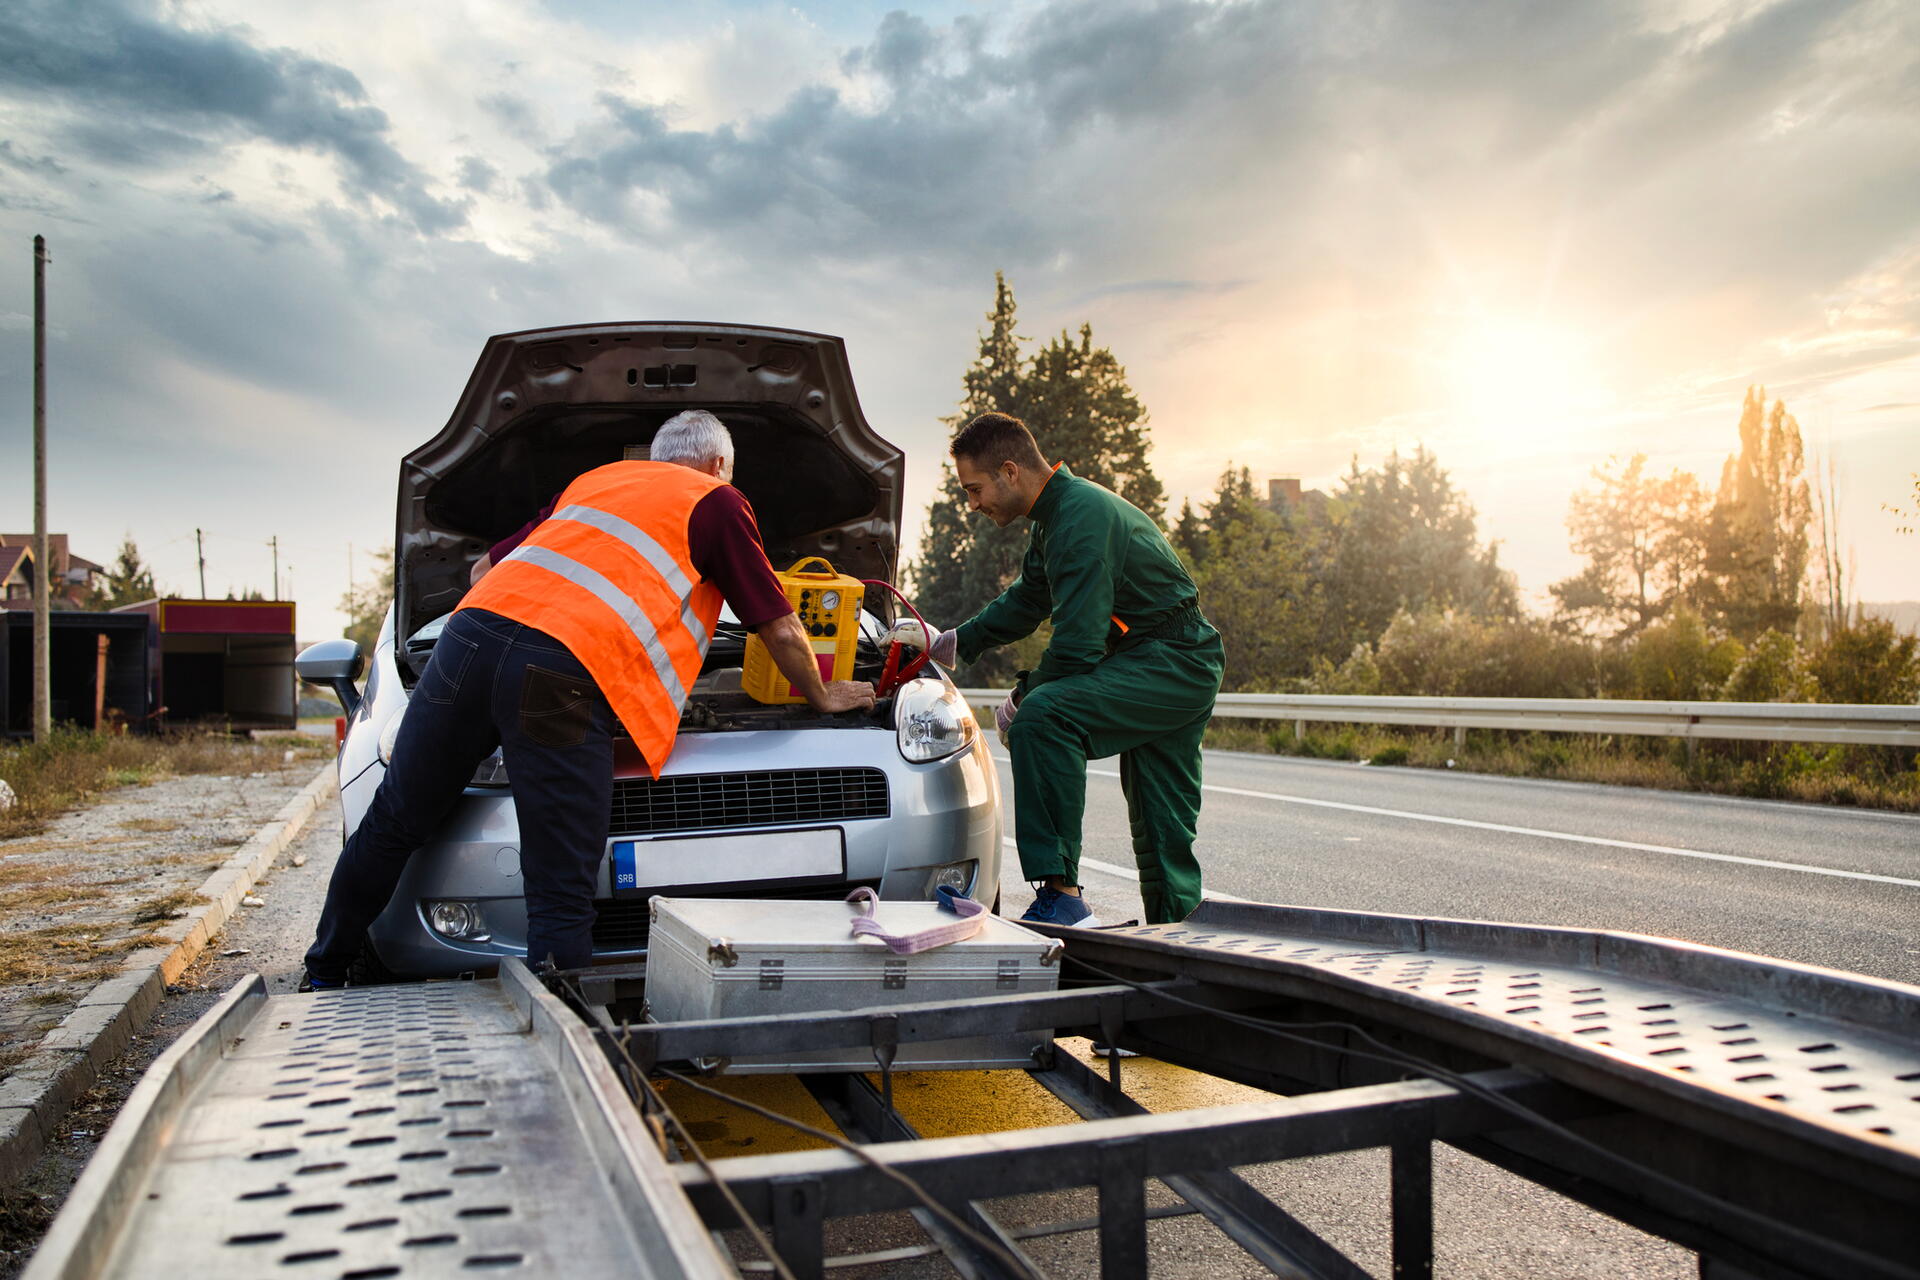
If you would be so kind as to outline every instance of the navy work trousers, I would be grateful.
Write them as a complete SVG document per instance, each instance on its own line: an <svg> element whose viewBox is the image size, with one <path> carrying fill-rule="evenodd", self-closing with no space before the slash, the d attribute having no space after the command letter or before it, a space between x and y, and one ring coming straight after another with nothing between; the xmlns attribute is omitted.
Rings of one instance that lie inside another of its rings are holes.
<svg viewBox="0 0 1920 1280"><path fill-rule="evenodd" d="M383 781L335 867L306 967L312 978L331 983L343 981L375 918L388 906L410 855L432 837L481 763L499 746L514 793L521 844L521 865L528 920L528 957L534 964L551 958L562 969L590 963L596 882L608 835L612 774L613 711L583 666L556 638L486 610L468 609L450 618L409 701Z"/></svg>

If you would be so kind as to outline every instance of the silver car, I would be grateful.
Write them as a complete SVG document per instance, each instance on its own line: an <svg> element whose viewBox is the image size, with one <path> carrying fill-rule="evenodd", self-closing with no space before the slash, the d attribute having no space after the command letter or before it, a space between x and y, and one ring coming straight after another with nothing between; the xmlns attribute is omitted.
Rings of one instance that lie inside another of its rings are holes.
<svg viewBox="0 0 1920 1280"><path fill-rule="evenodd" d="M853 577L892 581L897 564L904 457L864 421L841 340L825 335L738 325L641 323L532 330L490 338L444 430L401 460L393 603L370 660L350 640L325 641L300 655L301 676L334 687L351 714L338 765L345 832L353 833L380 782L413 686L479 555L523 525L576 475L612 461L645 457L654 431L675 412L708 408L728 424L736 445L735 483L751 501L776 568L816 555ZM633 959L646 953L649 895L828 898L870 885L884 898L930 898L942 884L990 900L998 885L1002 829L997 776L974 717L945 674L930 665L867 715L821 716L805 706L761 705L740 691L745 632L725 617L684 713L676 748L656 782L624 736L616 739L609 844L601 866L593 934L596 958ZM476 774L434 840L415 853L354 974L356 981L483 971L526 948L519 831L511 782L497 752ZM895 607L886 591L867 589L854 678L875 680L887 658L880 641Z"/></svg>

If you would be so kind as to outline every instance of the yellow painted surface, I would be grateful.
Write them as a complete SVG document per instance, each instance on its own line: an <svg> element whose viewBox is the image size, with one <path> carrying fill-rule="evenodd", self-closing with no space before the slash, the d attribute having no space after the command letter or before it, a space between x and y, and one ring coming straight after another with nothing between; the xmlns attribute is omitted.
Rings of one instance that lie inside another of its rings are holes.
<svg viewBox="0 0 1920 1280"><path fill-rule="evenodd" d="M710 1159L827 1148L829 1144L673 1081L655 1081L657 1089ZM768 1108L816 1128L837 1133L837 1129L793 1075L752 1075L701 1078L702 1084Z"/></svg>
<svg viewBox="0 0 1920 1280"><path fill-rule="evenodd" d="M903 1073L894 1076L895 1107L924 1137L933 1138L1015 1130L1077 1123L1077 1116L1021 1070ZM661 1094L680 1116L710 1159L822 1148L828 1144L670 1081L661 1084ZM1145 1057L1122 1060L1122 1088L1139 1103L1156 1113L1268 1100L1270 1094ZM705 1078L701 1082L831 1133L837 1130L795 1077L786 1074ZM1107 1060L1093 1057L1088 1040L1067 1038L1057 1043L1105 1078ZM878 1089L881 1078L870 1073L868 1078Z"/></svg>

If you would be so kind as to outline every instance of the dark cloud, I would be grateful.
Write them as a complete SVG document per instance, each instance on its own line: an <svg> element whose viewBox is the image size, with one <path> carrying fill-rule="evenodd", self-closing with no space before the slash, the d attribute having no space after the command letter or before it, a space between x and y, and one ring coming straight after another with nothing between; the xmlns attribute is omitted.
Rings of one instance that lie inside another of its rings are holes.
<svg viewBox="0 0 1920 1280"><path fill-rule="evenodd" d="M236 28L182 26L141 0L17 0L0 11L0 94L38 106L59 103L73 114L62 141L87 159L116 165L154 167L246 137L333 157L354 192L380 198L400 210L419 230L430 234L458 227L466 220L463 207L430 196L424 176L388 141L389 118L369 102L361 82L345 68L282 49L263 49Z"/></svg>
<svg viewBox="0 0 1920 1280"><path fill-rule="evenodd" d="M461 158L458 165L457 181L462 188L480 194L490 193L500 171L481 157L469 155Z"/></svg>
<svg viewBox="0 0 1920 1280"><path fill-rule="evenodd" d="M1274 213L1271 189L1372 147L1428 139L1437 88L1451 76L1477 157L1541 145L1644 69L1654 37L1618 35L1635 28L1606 6L1486 6L1507 18L1425 4L1361 9L1266 0L1224 5L1185 0L1149 5L1056 0L996 40L979 20L937 29L910 13L889 13L870 44L844 55L843 69L872 78L875 99L855 101L820 85L801 87L776 111L706 130L675 129L669 104L606 96L602 118L553 149L546 182L563 203L600 222L723 237L741 231L835 255L894 251L975 257L991 249L1016 266L1069 248L1112 252L1145 227L1176 230ZM1413 167L1433 153L1458 164L1463 148L1440 137L1433 148L1409 149Z"/></svg>
<svg viewBox="0 0 1920 1280"><path fill-rule="evenodd" d="M510 136L525 141L537 140L540 132L538 113L528 100L511 92L502 91L476 98L478 105L485 109Z"/></svg>
<svg viewBox="0 0 1920 1280"><path fill-rule="evenodd" d="M1236 246L1272 278L1324 271L1330 253L1385 285L1432 268L1447 236L1509 238L1565 223L1575 249L1654 261L1698 264L1689 287L1735 268L1727 257L1754 243L1803 265L1808 282L1860 267L1920 200L1920 169L1888 161L1890 132L1916 140L1910 110L1920 36L1913 7L1888 0L1789 0L1695 23L1651 23L1640 3L1437 5L1420 2L1360 6L1282 1L1132 3L1056 0L999 29L973 18L944 27L895 11L840 66L865 82L860 96L807 84L772 111L701 129L677 127L674 104L608 94L599 117L550 149L545 184L564 206L607 226L735 251L870 261L878 257L1031 267L1120 256L1141 278L1184 278L1207 246ZM1886 105L1906 101L1907 123Z"/></svg>

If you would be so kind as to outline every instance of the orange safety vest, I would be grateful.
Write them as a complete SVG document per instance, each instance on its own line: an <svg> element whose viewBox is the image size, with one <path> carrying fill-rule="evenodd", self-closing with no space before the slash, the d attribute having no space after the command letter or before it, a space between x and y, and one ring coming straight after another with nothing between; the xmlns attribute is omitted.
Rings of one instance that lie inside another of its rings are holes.
<svg viewBox="0 0 1920 1280"><path fill-rule="evenodd" d="M463 599L459 608L482 608L540 630L560 641L589 670L657 779L675 743L681 711L700 670L723 603L720 589L701 578L691 561L688 529L694 506L724 482L675 462L627 461L603 465L576 478L561 494L552 516L538 525L516 549L491 568Z"/></svg>

